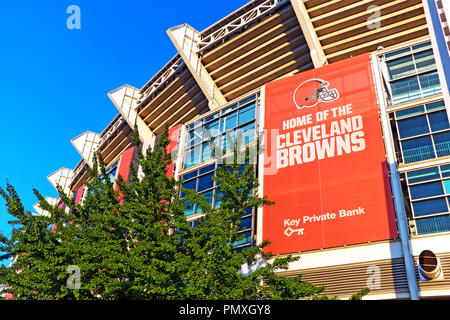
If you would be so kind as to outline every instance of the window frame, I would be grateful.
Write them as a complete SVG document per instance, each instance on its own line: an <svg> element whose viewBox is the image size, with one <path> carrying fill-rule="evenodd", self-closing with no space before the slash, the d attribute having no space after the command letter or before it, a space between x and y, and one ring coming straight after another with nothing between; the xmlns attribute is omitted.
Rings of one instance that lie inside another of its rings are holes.
<svg viewBox="0 0 450 320"><path fill-rule="evenodd" d="M217 182L213 180L213 187L198 192L199 180L200 178L210 174L214 173L213 177L220 166L217 160L212 163L209 163L203 166L198 167L194 170L185 172L180 174L180 178L183 182L182 187L187 183L191 182L195 180L196 181L194 190L199 193L199 194L203 194L212 191L212 199L211 206L214 208L216 204L216 198ZM257 211L256 208L251 208L251 213L246 213L241 216L241 219L251 218L251 227L242 229L237 232L241 234L244 233L251 232L251 243L244 243L237 246L234 248L239 248L253 245L256 231L256 215ZM187 220L191 223L195 221L203 219L205 216L202 212L196 213L195 210L195 204L192 208L193 213L186 216ZM201 173L200 172L201 169L212 165L213 163L215 168ZM182 179L185 175L189 175L189 178L185 180ZM254 164L255 171L257 168L257 164ZM191 174L197 172L196 176ZM181 189L180 194L181 196Z"/></svg>
<svg viewBox="0 0 450 320"><path fill-rule="evenodd" d="M450 180L450 176L445 178L443 175L443 171L441 167L448 165L448 163L436 166L414 170L409 171L405 172L405 181L408 193L408 199L411 211L411 219L415 220L429 218L439 216L446 216L450 215L450 192L447 193L444 182L446 180ZM444 198L446 202L447 206L447 211L443 212L428 214L417 216L414 208L413 203L429 200L436 199L441 199ZM419 198L413 200L411 194L411 187L431 183L435 183L440 182L442 187L443 193L442 195L432 196L427 197ZM427 169L429 168L438 168L439 178L437 178L416 182L410 183L408 175L409 173Z"/></svg>
<svg viewBox="0 0 450 320"><path fill-rule="evenodd" d="M424 41L426 42L409 45L408 47L389 52L384 54L383 57L384 66L387 70L386 86L389 86L388 90L390 93L390 101L387 102L389 106L397 105L421 99L442 93L442 86L437 90L433 89L433 94L424 94L425 91L421 81L421 76L428 74L438 73L436 60L430 40ZM415 78L419 89L417 98L410 99L408 95L408 100L403 99L399 102L394 102L395 98L394 97L392 84L402 80L408 79L409 78ZM391 62L410 56L414 69L413 73L396 78L392 78L391 70L388 65ZM424 69L419 70L417 65L418 63L416 55L430 50L431 56L435 61L434 65L431 65ZM393 55L394 53L404 51L398 55Z"/></svg>
<svg viewBox="0 0 450 320"><path fill-rule="evenodd" d="M224 107L224 108L202 119L202 120L187 124L187 136L186 145L184 146L182 170L186 170L193 169L204 164L211 160L211 157L203 161L203 150L204 152L203 144L208 143L204 136L205 126L215 121L218 121L218 128L217 133L211 133L211 137L216 138L215 145L223 148L223 137L225 137L231 132L236 133L241 129L255 122L254 134L256 138L258 113L260 105L260 97L258 93L254 93L248 97ZM254 103L254 118L243 123L239 124L240 113L239 111L248 107ZM233 112L236 112L236 125L232 128L222 132L223 119ZM193 154L198 154L198 161L186 168L186 155L193 151L196 150ZM196 133L196 130L202 134L201 140L195 143L190 143L189 136L192 132ZM228 152L224 152L223 157L231 153L229 150ZM255 139L248 144L249 145L255 141Z"/></svg>
<svg viewBox="0 0 450 320"><path fill-rule="evenodd" d="M438 102L444 102L444 100L440 100L430 103L416 105L403 109L395 111L392 111L393 119L395 123L396 135L400 151L402 163L408 163L419 162L415 161L406 162L403 144L402 143L406 141L410 141L415 139L429 136L431 139L434 157L427 159L418 161L423 161L443 157L438 155L438 150L437 150L434 136L443 133L450 132L450 124L447 129L443 129L435 131L432 130L432 128L429 117L430 114L435 114L446 110L445 103L442 104L439 108L435 108L430 110L427 109L427 106ZM425 116L427 124L428 129L428 133L425 133L412 136L409 136L405 138L401 138L400 135L399 122L405 120L421 117ZM412 109L419 107L423 107L423 112L405 116L398 118L397 112Z"/></svg>

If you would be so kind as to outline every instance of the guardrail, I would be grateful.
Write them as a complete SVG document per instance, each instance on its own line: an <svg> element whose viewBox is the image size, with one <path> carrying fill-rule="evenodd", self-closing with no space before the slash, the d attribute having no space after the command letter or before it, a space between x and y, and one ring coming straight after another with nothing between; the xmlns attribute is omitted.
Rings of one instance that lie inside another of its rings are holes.
<svg viewBox="0 0 450 320"><path fill-rule="evenodd" d="M227 23L218 29L212 32L210 31L214 26L203 31L200 35L200 40L197 44L199 49L198 49L197 53L200 53L207 49L233 32L247 25L261 17L277 8L277 6L281 4L286 2L286 0L268 0L247 11L241 15Z"/></svg>

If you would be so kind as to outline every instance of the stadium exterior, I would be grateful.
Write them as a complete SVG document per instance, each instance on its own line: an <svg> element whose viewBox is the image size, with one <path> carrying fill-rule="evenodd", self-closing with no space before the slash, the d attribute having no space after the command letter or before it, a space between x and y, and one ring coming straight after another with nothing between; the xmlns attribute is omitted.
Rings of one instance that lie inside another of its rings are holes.
<svg viewBox="0 0 450 320"><path fill-rule="evenodd" d="M450 42L448 1L437 0L254 0L201 32L185 24L166 31L179 53L140 89L127 85L112 91L108 95L119 112L102 133L85 132L71 141L82 157L74 169L61 169L47 177L54 187L59 185L79 202L83 200L88 173L95 152L102 154L111 178L128 177L130 163L136 155L130 137L136 124L144 148L151 148L166 126L170 128L171 148L175 161L170 173L185 181L184 187L195 189L215 206L214 172L221 160L211 156L209 141L210 134L217 137L218 150L230 151L226 136L236 137L242 131L245 145L254 146L257 134L264 134L267 151L258 156L255 168L262 186L255 192L277 202L273 207L248 211L243 219L245 238L235 246L251 246L268 238L273 242L267 251L275 255L298 254L302 258L280 274L291 276L302 274L304 280L327 287L326 294L345 298L368 286L372 291L364 299L407 299L450 298L450 191L449 58ZM186 215L194 227L202 214L196 206L187 208ZM62 208L64 204L57 199L46 198ZM35 205L36 212L43 214L39 206Z"/></svg>

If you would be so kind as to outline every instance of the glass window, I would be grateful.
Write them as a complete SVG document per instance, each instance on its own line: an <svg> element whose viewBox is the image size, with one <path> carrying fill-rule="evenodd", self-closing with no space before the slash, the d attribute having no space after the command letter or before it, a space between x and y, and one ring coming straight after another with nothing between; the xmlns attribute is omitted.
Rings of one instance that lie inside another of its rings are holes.
<svg viewBox="0 0 450 320"><path fill-rule="evenodd" d="M187 150L185 156L185 163L184 168L186 169L191 167L194 166L200 162L200 154L201 148L200 146L196 146L191 149Z"/></svg>
<svg viewBox="0 0 450 320"><path fill-rule="evenodd" d="M198 178L198 186L197 191L200 192L201 192L208 189L213 188L214 184L214 180L212 179L214 175L214 172L207 174L202 176Z"/></svg>
<svg viewBox="0 0 450 320"><path fill-rule="evenodd" d="M450 180L443 180L443 181L445 192L447 195L450 194Z"/></svg>
<svg viewBox="0 0 450 320"><path fill-rule="evenodd" d="M185 216L190 216L194 214L194 207L190 202L186 202L188 203L185 203L185 208L184 212Z"/></svg>
<svg viewBox="0 0 450 320"><path fill-rule="evenodd" d="M437 181L439 182L428 183L412 186L410 187L410 191L411 197L413 200L418 199L436 196L443 195L444 193L441 181Z"/></svg>
<svg viewBox="0 0 450 320"><path fill-rule="evenodd" d="M222 118L221 127L221 131L222 133L228 130L232 129L236 127L237 115L237 111L235 111L233 112L228 114Z"/></svg>
<svg viewBox="0 0 450 320"><path fill-rule="evenodd" d="M234 145L237 127L245 126L242 130L249 130L249 132L245 132L247 142L252 142L255 138L255 132L250 132L250 129L256 130L254 123L256 119L255 113L256 111L257 96L254 95L225 109L194 123L189 126L184 163L184 169L190 168L211 159L217 150L211 150L210 141L214 137L214 143L221 148L220 151L231 152L233 145L227 143L224 134L228 132L231 136Z"/></svg>
<svg viewBox="0 0 450 320"><path fill-rule="evenodd" d="M407 78L401 79L391 83L392 94L393 98L393 103L398 104L402 103L421 98L421 94L418 80L416 76Z"/></svg>
<svg viewBox="0 0 450 320"><path fill-rule="evenodd" d="M447 114L445 110L437 112L431 113L428 116L432 132L433 131L438 131L445 130L450 128L448 119Z"/></svg>
<svg viewBox="0 0 450 320"><path fill-rule="evenodd" d="M227 133L222 135L222 149L223 149L225 153L231 152L233 149L236 142L236 133L235 131L231 131Z"/></svg>
<svg viewBox="0 0 450 320"><path fill-rule="evenodd" d="M431 49L429 50L424 51L414 54L414 59L416 63L417 70L418 72L422 72L431 69L435 69L436 65L435 60L433 56L433 52Z"/></svg>
<svg viewBox="0 0 450 320"><path fill-rule="evenodd" d="M245 237L241 240L238 240L233 243L233 245L236 247L251 244L251 231L247 231L242 233L242 235Z"/></svg>
<svg viewBox="0 0 450 320"><path fill-rule="evenodd" d="M403 151L404 162L407 163L425 160L435 158L435 155L431 138L430 136L425 136L427 137L422 137L404 141L401 143Z"/></svg>
<svg viewBox="0 0 450 320"><path fill-rule="evenodd" d="M211 206L213 202L213 196L214 192L213 188L215 183L213 179L215 172L215 163L194 171L181 177L184 179L187 177L192 178L184 182L181 186L182 189L191 189L203 194L206 198L206 200ZM194 214L201 213L201 208L196 205L191 208L186 209L185 214L190 215ZM180 193L180 198L184 198L186 195L182 190ZM202 173L207 173L202 175ZM200 174L200 176L196 175Z"/></svg>
<svg viewBox="0 0 450 320"><path fill-rule="evenodd" d="M201 142L202 138L202 136L201 127L198 127L194 130L192 130L188 132L187 143L187 147L190 147Z"/></svg>
<svg viewBox="0 0 450 320"><path fill-rule="evenodd" d="M239 112L238 122L238 126L239 126L250 121L255 119L255 103L250 104L250 105L240 109Z"/></svg>
<svg viewBox="0 0 450 320"><path fill-rule="evenodd" d="M256 95L254 95L250 97L239 102L239 106L242 106L256 99Z"/></svg>
<svg viewBox="0 0 450 320"><path fill-rule="evenodd" d="M385 55L386 59L392 60L393 59L399 56L401 56L411 52L411 48L407 47L409 48L402 49L394 52L389 53Z"/></svg>
<svg viewBox="0 0 450 320"><path fill-rule="evenodd" d="M208 117L189 126L184 164L184 169L196 166L207 161L211 161L215 150L211 150L210 137L218 137L214 140L218 146L226 152L231 152L236 141L236 135L238 131L242 132L243 143L248 144L252 142L256 139L256 119L257 95L254 95ZM204 196L206 201L215 208L220 207L221 201L217 198L223 195L217 188L217 184L214 179L216 169L222 161L218 161L211 164L199 168L182 176L184 183L182 187L188 189L193 189ZM246 248L252 244L252 234L253 222L255 218L252 207L245 212L241 221L243 240L236 241L234 245ZM186 204L185 216L190 216L202 213L202 208L197 205ZM186 196L183 192L180 192L180 199ZM227 138L227 134L231 140L229 144ZM196 226L197 222L192 222L192 226ZM188 201L185 197L184 201Z"/></svg>
<svg viewBox="0 0 450 320"><path fill-rule="evenodd" d="M415 107L402 110L396 112L396 118L399 119L412 116L421 114L425 112L424 107L425 106L417 106L419 107Z"/></svg>
<svg viewBox="0 0 450 320"><path fill-rule="evenodd" d="M208 123L204 125L203 139L207 140L209 136L210 137L214 137L218 135L219 133L219 119L217 119L213 121Z"/></svg>
<svg viewBox="0 0 450 320"><path fill-rule="evenodd" d="M189 173L188 173L182 176L183 181L184 180L188 180L197 176L198 174L197 170L194 171Z"/></svg>
<svg viewBox="0 0 450 320"><path fill-rule="evenodd" d="M450 223L448 212L448 204L450 200L450 179L444 177L450 177L450 165L444 165L408 172L406 175L409 184L415 183L408 186L411 199L411 206L413 210L413 216L409 217L415 220L418 234L423 234L450 231ZM423 200L423 199L433 197L434 199ZM423 183L423 182L434 180L433 182ZM434 215L428 218L427 215Z"/></svg>
<svg viewBox="0 0 450 320"><path fill-rule="evenodd" d="M209 172L215 170L215 163L212 164L207 166L199 169L199 173L201 176L201 174Z"/></svg>
<svg viewBox="0 0 450 320"><path fill-rule="evenodd" d="M233 105L222 110L222 116L226 114L232 110L235 110L238 106L237 102L236 104Z"/></svg>
<svg viewBox="0 0 450 320"><path fill-rule="evenodd" d="M197 183L196 179L189 181L183 184L181 187L185 189L195 190L196 188L196 181ZM183 195L182 197L184 197L184 192Z"/></svg>
<svg viewBox="0 0 450 320"><path fill-rule="evenodd" d="M418 234L422 235L423 234L428 234L433 233L450 231L450 217L449 215L446 215L442 216L437 216L426 218L417 219L416 221L417 229Z"/></svg>
<svg viewBox="0 0 450 320"><path fill-rule="evenodd" d="M220 117L220 112L217 112L205 118L203 122L206 123L214 119L216 119Z"/></svg>
<svg viewBox="0 0 450 320"><path fill-rule="evenodd" d="M426 42L424 43L423 43L416 45L412 47L413 52L420 51L418 50L423 50L427 48L431 48L431 42Z"/></svg>
<svg viewBox="0 0 450 320"><path fill-rule="evenodd" d="M199 222L200 224L199 219L197 219L191 222L191 226L192 228L196 228L199 224Z"/></svg>
<svg viewBox="0 0 450 320"><path fill-rule="evenodd" d="M450 155L450 132L443 132L445 133L441 133L433 135L433 137L438 157L443 157L449 155Z"/></svg>
<svg viewBox="0 0 450 320"><path fill-rule="evenodd" d="M252 220L253 220L252 216L244 218L241 221L241 229L243 230L247 229L251 229L252 227Z"/></svg>
<svg viewBox="0 0 450 320"><path fill-rule="evenodd" d="M429 168L420 170L412 171L407 173L408 182L411 183L415 183L419 182L432 180L441 178L440 177L438 167L431 167L433 168Z"/></svg>
<svg viewBox="0 0 450 320"><path fill-rule="evenodd" d="M414 74L415 72L414 62L413 61L412 56L408 55L408 56L403 57L387 62L387 66L390 74L391 79L395 79L409 75Z"/></svg>
<svg viewBox="0 0 450 320"><path fill-rule="evenodd" d="M391 103L396 104L400 104L409 101L441 93L440 85L436 69L436 64L431 47L431 43L427 42L419 45L392 52L385 55L386 63L386 67L389 73L389 82L391 87L392 97Z"/></svg>
<svg viewBox="0 0 450 320"><path fill-rule="evenodd" d="M215 191L214 202L214 208L216 208L220 207L221 201L217 196L223 196L222 192L220 192L220 191L216 189Z"/></svg>
<svg viewBox="0 0 450 320"><path fill-rule="evenodd" d="M197 204L195 204L193 214L200 214L202 212L201 207Z"/></svg>
<svg viewBox="0 0 450 320"><path fill-rule="evenodd" d="M403 161L407 163L426 160L428 159L450 155L450 126L447 114L443 100L426 105L426 112L424 105L395 112L397 127L397 135L400 140L406 139L400 142L403 148ZM409 139L416 136L423 136L419 138ZM430 135L424 138L423 135ZM428 134L435 133L431 135Z"/></svg>
<svg viewBox="0 0 450 320"><path fill-rule="evenodd" d="M436 199L433 199L415 202L413 202L414 215L418 217L418 216L422 216L432 214L439 213L443 213L448 211L447 202L445 198L440 198Z"/></svg>
<svg viewBox="0 0 450 320"><path fill-rule="evenodd" d="M246 145L252 143L255 139L255 123L253 122L241 127L238 131L242 132L241 133L241 137L243 145Z"/></svg>
<svg viewBox="0 0 450 320"><path fill-rule="evenodd" d="M114 167L112 167L108 170L107 175L112 183L114 183L117 172L117 163L112 166Z"/></svg>
<svg viewBox="0 0 450 320"><path fill-rule="evenodd" d="M432 111L445 108L445 105L444 100L441 100L439 101L427 104L426 107L427 111Z"/></svg>
<svg viewBox="0 0 450 320"><path fill-rule="evenodd" d="M204 142L202 145L202 156L201 161L204 162L210 160L213 156L213 154L214 150L211 150L211 143L209 142Z"/></svg>
<svg viewBox="0 0 450 320"><path fill-rule="evenodd" d="M245 211L244 216L249 215L253 213L253 208L247 208Z"/></svg>
<svg viewBox="0 0 450 320"><path fill-rule="evenodd" d="M421 75L420 74L419 78L422 89L423 96L425 97L438 94L442 92L437 72L434 72Z"/></svg>
<svg viewBox="0 0 450 320"><path fill-rule="evenodd" d="M208 191L202 194L205 196L205 201L210 205L212 205L213 197L213 190L209 191Z"/></svg>
<svg viewBox="0 0 450 320"><path fill-rule="evenodd" d="M427 118L424 114L423 116L419 116L398 121L398 126L400 138L405 138L423 134L429 133L429 128L427 120Z"/></svg>
<svg viewBox="0 0 450 320"><path fill-rule="evenodd" d="M450 177L450 165L442 165L444 166L440 166L441 171L442 175L442 177Z"/></svg>

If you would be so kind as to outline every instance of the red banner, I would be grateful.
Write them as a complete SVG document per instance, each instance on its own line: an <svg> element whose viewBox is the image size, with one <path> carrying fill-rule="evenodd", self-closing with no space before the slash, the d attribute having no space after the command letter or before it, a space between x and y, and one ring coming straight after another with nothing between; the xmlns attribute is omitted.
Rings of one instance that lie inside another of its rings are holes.
<svg viewBox="0 0 450 320"><path fill-rule="evenodd" d="M167 148L167 153L171 154L177 150L178 144L178 139L180 131L181 125L177 125L169 129L168 133L169 139L169 144ZM170 178L174 177L175 163L173 160L170 165L168 167L166 171L167 171L167 176Z"/></svg>
<svg viewBox="0 0 450 320"><path fill-rule="evenodd" d="M275 254L281 254L397 238L397 231L380 122L369 55L366 54L265 84L265 126L267 137L267 153L265 157L264 194L276 204L263 209L263 239L272 241L265 251Z"/></svg>

